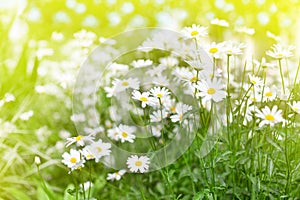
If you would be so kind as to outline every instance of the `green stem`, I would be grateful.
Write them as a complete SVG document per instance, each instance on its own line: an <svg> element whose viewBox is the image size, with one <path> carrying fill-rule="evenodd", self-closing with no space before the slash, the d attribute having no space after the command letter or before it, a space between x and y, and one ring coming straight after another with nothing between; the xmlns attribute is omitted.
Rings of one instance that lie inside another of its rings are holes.
<svg viewBox="0 0 300 200"><path fill-rule="evenodd" d="M285 96L285 87L283 73L281 61L281 59L278 60L280 71L281 80L282 84L282 89Z"/></svg>

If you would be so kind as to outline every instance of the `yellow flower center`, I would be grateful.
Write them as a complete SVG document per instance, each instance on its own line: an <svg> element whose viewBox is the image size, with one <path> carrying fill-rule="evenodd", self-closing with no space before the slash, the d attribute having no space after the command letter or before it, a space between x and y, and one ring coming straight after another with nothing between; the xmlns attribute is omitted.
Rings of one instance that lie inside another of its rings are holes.
<svg viewBox="0 0 300 200"><path fill-rule="evenodd" d="M209 53L213 53L211 54L218 52L218 48L214 47L212 47L211 49L210 47Z"/></svg>
<svg viewBox="0 0 300 200"><path fill-rule="evenodd" d="M191 32L191 36L195 36L199 34L199 32L195 30Z"/></svg>
<svg viewBox="0 0 300 200"><path fill-rule="evenodd" d="M123 82L122 83L123 86L128 86L130 84L126 81L125 81Z"/></svg>
<svg viewBox="0 0 300 200"><path fill-rule="evenodd" d="M71 163L76 163L77 161L78 160L74 157L71 157L70 160Z"/></svg>
<svg viewBox="0 0 300 200"><path fill-rule="evenodd" d="M135 164L137 166L141 166L142 164L142 162L140 161L136 161Z"/></svg>
<svg viewBox="0 0 300 200"><path fill-rule="evenodd" d="M251 82L254 86L255 85L258 83L254 80L251 80Z"/></svg>
<svg viewBox="0 0 300 200"><path fill-rule="evenodd" d="M83 136L82 135L78 135L75 139L76 141L80 141L81 140Z"/></svg>
<svg viewBox="0 0 300 200"><path fill-rule="evenodd" d="M122 132L122 137L126 138L128 135L126 132Z"/></svg>
<svg viewBox="0 0 300 200"><path fill-rule="evenodd" d="M180 121L182 121L183 114L182 116L182 113L179 117Z"/></svg>
<svg viewBox="0 0 300 200"><path fill-rule="evenodd" d="M93 157L93 155L91 154L89 154L87 155L86 156L87 159L92 159Z"/></svg>
<svg viewBox="0 0 300 200"><path fill-rule="evenodd" d="M265 117L266 120L271 121L275 120L275 117L273 115L269 114L268 113Z"/></svg>
<svg viewBox="0 0 300 200"><path fill-rule="evenodd" d="M211 95L216 93L216 90L213 88L209 88L207 91L208 94Z"/></svg>
<svg viewBox="0 0 300 200"><path fill-rule="evenodd" d="M271 97L273 95L272 92L266 92L266 94L264 94L268 97Z"/></svg>
<svg viewBox="0 0 300 200"><path fill-rule="evenodd" d="M140 97L140 100L144 102L147 102L148 100L148 98L146 97Z"/></svg>
<svg viewBox="0 0 300 200"><path fill-rule="evenodd" d="M253 101L254 103L257 99L254 97L250 99Z"/></svg>
<svg viewBox="0 0 300 200"><path fill-rule="evenodd" d="M280 53L279 52L278 57L282 57L283 55L284 54Z"/></svg>
<svg viewBox="0 0 300 200"><path fill-rule="evenodd" d="M175 112L176 108L173 106L171 106L170 109L172 112Z"/></svg>
<svg viewBox="0 0 300 200"><path fill-rule="evenodd" d="M160 98L163 96L160 92L158 95L157 93L157 97Z"/></svg>
<svg viewBox="0 0 300 200"><path fill-rule="evenodd" d="M197 77L192 77L190 80L190 82L196 82L197 81Z"/></svg>
<svg viewBox="0 0 300 200"><path fill-rule="evenodd" d="M101 147L97 147L97 151L100 152L102 151L102 148Z"/></svg>

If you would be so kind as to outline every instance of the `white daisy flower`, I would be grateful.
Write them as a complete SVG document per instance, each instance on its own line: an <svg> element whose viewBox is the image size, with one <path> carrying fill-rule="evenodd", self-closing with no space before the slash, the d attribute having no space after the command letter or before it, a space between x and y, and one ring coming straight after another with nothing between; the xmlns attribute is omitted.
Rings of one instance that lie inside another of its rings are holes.
<svg viewBox="0 0 300 200"><path fill-rule="evenodd" d="M236 32L243 33L250 35L254 35L255 33L255 29L254 28L250 28L243 26L239 27L236 27L235 30Z"/></svg>
<svg viewBox="0 0 300 200"><path fill-rule="evenodd" d="M107 131L108 134L107 134L109 138L111 138L113 140L118 141L119 140L118 133L119 135L118 128L116 127L109 129Z"/></svg>
<svg viewBox="0 0 300 200"><path fill-rule="evenodd" d="M108 173L107 180L114 181L115 180L119 181L121 178L126 172L126 170L122 169L123 170L118 170L120 171L112 173Z"/></svg>
<svg viewBox="0 0 300 200"><path fill-rule="evenodd" d="M207 31L208 28L203 26L193 24L191 27L185 27L182 31L182 32L186 38L191 38L200 39L198 38L203 37L207 36L208 32Z"/></svg>
<svg viewBox="0 0 300 200"><path fill-rule="evenodd" d="M254 90L250 90L250 94L249 99L250 102L261 102L261 96L260 89L256 89Z"/></svg>
<svg viewBox="0 0 300 200"><path fill-rule="evenodd" d="M183 120L183 115L188 111L192 110L192 107L188 105L184 104L180 102L176 105L175 109L175 113L177 114L175 114L170 117L172 122L179 122L177 121L182 122Z"/></svg>
<svg viewBox="0 0 300 200"><path fill-rule="evenodd" d="M136 129L134 126L129 126L120 124L117 128L118 135L117 136L118 140L120 140L123 144L126 140L127 141L131 143L133 143L135 138L134 131L135 133Z"/></svg>
<svg viewBox="0 0 300 200"><path fill-rule="evenodd" d="M139 68L151 66L153 63L154 62L148 59L147 60L139 59L140 60L135 60L132 62L132 66L135 68Z"/></svg>
<svg viewBox="0 0 300 200"><path fill-rule="evenodd" d="M298 102L294 101L291 105L291 103L288 103L288 104L294 112L298 113L299 115L300 113L300 101L296 101Z"/></svg>
<svg viewBox="0 0 300 200"><path fill-rule="evenodd" d="M264 82L261 78L254 75L249 75L249 79L251 84L256 88L260 87L264 85Z"/></svg>
<svg viewBox="0 0 300 200"><path fill-rule="evenodd" d="M170 93L168 89L164 87L160 88L161 87L155 87L151 89L150 90L151 95L155 97L156 98L160 99L167 98Z"/></svg>
<svg viewBox="0 0 300 200"><path fill-rule="evenodd" d="M185 83L191 84L195 83L199 80L198 79L196 70L193 70L192 72L187 68L181 68L177 67L172 73L177 77L180 78L178 79L187 82Z"/></svg>
<svg viewBox="0 0 300 200"><path fill-rule="evenodd" d="M277 66L275 63L271 63L267 62L265 57L264 56L261 60L261 62L258 62L258 65L260 65L264 68L273 68Z"/></svg>
<svg viewBox="0 0 300 200"><path fill-rule="evenodd" d="M214 19L213 19L209 22L213 25L216 25L224 27L228 27L229 25L229 23L225 20L216 18Z"/></svg>
<svg viewBox="0 0 300 200"><path fill-rule="evenodd" d="M151 115L150 113L150 121L153 122L159 122L161 121L168 116L168 113L164 110L160 111L159 109L158 111L154 111Z"/></svg>
<svg viewBox="0 0 300 200"><path fill-rule="evenodd" d="M265 53L269 56L276 59L288 58L293 56L292 50L296 49L295 48L294 46L289 46L285 48L281 45L279 44L275 44L270 48L273 50L269 50Z"/></svg>
<svg viewBox="0 0 300 200"><path fill-rule="evenodd" d="M173 67L178 65L179 63L178 59L172 56L167 56L169 57L164 57L159 59L159 61L161 64L162 65L166 67Z"/></svg>
<svg viewBox="0 0 300 200"><path fill-rule="evenodd" d="M128 158L126 163L130 171L133 172L137 173L139 171L141 173L147 172L149 168L150 160L147 156L142 156L138 157L137 155L132 155L129 157Z"/></svg>
<svg viewBox="0 0 300 200"><path fill-rule="evenodd" d="M75 143L76 143L77 146L83 146L90 143L94 142L95 137L94 134L95 133L92 133L86 136L80 135L79 135L75 137L67 138L66 147L67 147Z"/></svg>
<svg viewBox="0 0 300 200"><path fill-rule="evenodd" d="M146 74L150 75L152 77L159 75L163 74L162 73L166 68L166 66L161 64L155 67L153 67L146 71Z"/></svg>
<svg viewBox="0 0 300 200"><path fill-rule="evenodd" d="M209 78L207 81L202 80L197 84L194 86L200 91L195 95L202 97L202 99L204 102L208 101L212 99L215 102L219 102L223 100L226 96L226 92L222 89L224 89L224 85L221 82L219 78L219 80L215 79L210 80Z"/></svg>
<svg viewBox="0 0 300 200"><path fill-rule="evenodd" d="M197 60L186 60L185 62L187 63L196 70L201 70L211 67L209 64L210 63L204 62L202 62L196 59Z"/></svg>
<svg viewBox="0 0 300 200"><path fill-rule="evenodd" d="M169 79L167 77L160 74L161 75L155 76L153 77L152 82L154 85L158 85L162 87L165 87L169 85Z"/></svg>
<svg viewBox="0 0 300 200"><path fill-rule="evenodd" d="M85 147L80 151L82 155L83 155L86 160L88 160L95 159L95 155L94 154L90 148L91 147L87 146Z"/></svg>
<svg viewBox="0 0 300 200"><path fill-rule="evenodd" d="M262 119L263 120L259 123L259 127L263 127L264 125L268 125L273 126L278 123L283 122L284 120L281 114L283 112L280 110L276 110L279 108L275 105L272 109L272 110L267 106L261 110L261 111L257 109L256 112L256 116Z"/></svg>
<svg viewBox="0 0 300 200"><path fill-rule="evenodd" d="M219 59L223 58L222 57L222 53L224 50L225 42L218 43L214 42L211 43L211 44L205 47L206 51L211 54L214 58Z"/></svg>
<svg viewBox="0 0 300 200"><path fill-rule="evenodd" d="M84 167L85 160L82 158L80 152L74 149L72 149L71 148L70 153L66 152L62 155L63 158L62 163L66 165L67 165L67 167L71 169L71 171L75 170L76 169L80 169L78 168Z"/></svg>
<svg viewBox="0 0 300 200"><path fill-rule="evenodd" d="M145 92L141 93L140 91L136 90L135 89L132 93L132 98L136 100L141 101L142 105L142 108L145 108L147 104L148 105L151 106L156 105L156 99L153 97L149 97L150 93L151 92Z"/></svg>
<svg viewBox="0 0 300 200"><path fill-rule="evenodd" d="M156 125L158 126L152 126L150 127L151 129L151 133L154 135L152 136L159 137L161 136L161 131L163 127L160 125Z"/></svg>
<svg viewBox="0 0 300 200"><path fill-rule="evenodd" d="M111 145L110 143L105 143L101 141L103 140L99 139L98 141L91 144L86 147L90 150L90 151L95 158L95 162L99 162L100 158L104 157L102 156L106 156L110 155L111 149L110 151Z"/></svg>
<svg viewBox="0 0 300 200"><path fill-rule="evenodd" d="M135 90L139 88L140 83L138 79L136 78L130 78L126 79L116 79L112 82L113 84L114 89L115 87L115 93L118 93L124 91L129 88L135 89Z"/></svg>
<svg viewBox="0 0 300 200"><path fill-rule="evenodd" d="M277 96L276 88L274 87L273 86L271 90L271 88L266 86L263 91L263 101L271 101L275 100L276 96Z"/></svg>
<svg viewBox="0 0 300 200"><path fill-rule="evenodd" d="M230 56L233 55L239 55L243 53L242 50L243 48L244 50L245 46L243 43L236 43L232 41L229 41L225 43L224 50L225 53Z"/></svg>
<svg viewBox="0 0 300 200"><path fill-rule="evenodd" d="M29 120L33 115L34 113L31 109L30 111L22 113L23 114L20 114L19 118L24 121L25 121Z"/></svg>

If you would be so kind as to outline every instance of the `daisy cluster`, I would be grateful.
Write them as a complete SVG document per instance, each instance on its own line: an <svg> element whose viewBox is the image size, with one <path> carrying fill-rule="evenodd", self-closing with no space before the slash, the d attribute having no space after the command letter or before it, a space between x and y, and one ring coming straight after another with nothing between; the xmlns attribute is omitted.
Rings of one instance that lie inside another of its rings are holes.
<svg viewBox="0 0 300 200"><path fill-rule="evenodd" d="M193 25L183 29L180 37L171 34L166 36L160 32L155 32L140 45L136 55L143 58L135 59L125 62L120 59L110 63L103 75L101 82L96 81L97 76L93 75L93 70L85 76L95 79L98 92L103 94L101 101L108 102L106 106L105 118L100 120L99 127L99 114L104 111L92 109L94 100L92 94L95 88L86 86L81 93L85 97L82 103L84 107L88 108L86 113L75 113L71 118L73 122L83 123L88 122L84 130L88 135L81 135L67 139L67 147L75 144L79 150L74 148L63 154L63 163L69 167L71 171L82 168L87 160L94 160L98 162L103 158L108 157L113 161L115 156L112 148L112 144L123 147L126 145L133 147L142 132L140 126L146 127L147 136L154 139L156 145L163 144L177 137L183 137L176 134L182 126L188 127L192 118L200 121L201 116L195 116L195 109L210 112L214 105L227 101L228 112L226 113L227 121L222 124L227 127L231 123L241 121L244 126L255 124L260 128L278 126L286 126L290 121L290 117L300 112L300 101L291 101L293 94L289 89L291 85L278 87L278 83L285 81L278 76L271 76L267 79L279 63L281 68L281 60L293 57L292 46L284 47L279 44L274 45L266 54L276 61L268 63L264 57L261 61L254 61L251 68L245 63L244 78L233 76L240 70L231 63L241 65L242 61L241 56L246 48L245 44L231 41L217 42L206 42L205 38L208 34L207 27ZM149 155L132 154L128 155L123 163L127 165L130 172L141 173L149 171L151 164ZM107 180L120 180L121 176L125 174L125 168L116 172L108 174ZM107 47L109 53L101 55L104 60L117 54L116 49ZM292 110L289 116L283 111L281 101ZM108 138L109 142L104 142L100 139L95 141L97 133ZM163 49L169 53L158 53L157 49ZM112 46L116 43L112 40L108 43ZM205 126L204 122L201 126Z"/></svg>

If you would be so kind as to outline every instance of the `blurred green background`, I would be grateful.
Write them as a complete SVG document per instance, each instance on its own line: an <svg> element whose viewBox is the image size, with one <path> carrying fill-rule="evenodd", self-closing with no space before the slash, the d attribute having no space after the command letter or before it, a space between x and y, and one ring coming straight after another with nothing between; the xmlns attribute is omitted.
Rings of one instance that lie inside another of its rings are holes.
<svg viewBox="0 0 300 200"><path fill-rule="evenodd" d="M53 31L63 32L67 38L77 31L84 29L93 31L98 35L108 37L112 35L129 29L141 27L156 27L156 26L178 30L184 26L190 25L193 23L209 26L211 20L215 18L223 19L229 22L229 27L222 30L222 35L226 40L230 33L237 37L241 34L234 34L235 28L243 26L256 29L253 37L256 42L262 41L268 31L281 36L284 42L291 42L295 40L299 34L299 23L297 19L300 11L300 4L298 0L273 1L261 0L252 0L231 1L225 0L203 1L192 0L186 1L164 0L136 0L132 1L108 0L45 0L41 1L29 0L0 0L1 21L2 29L9 29L12 24L19 20L19 35L27 39L49 39ZM218 40L223 39L219 34ZM211 31L220 31L215 28ZM215 37L215 33L210 35ZM5 39L2 34L1 39Z"/></svg>

